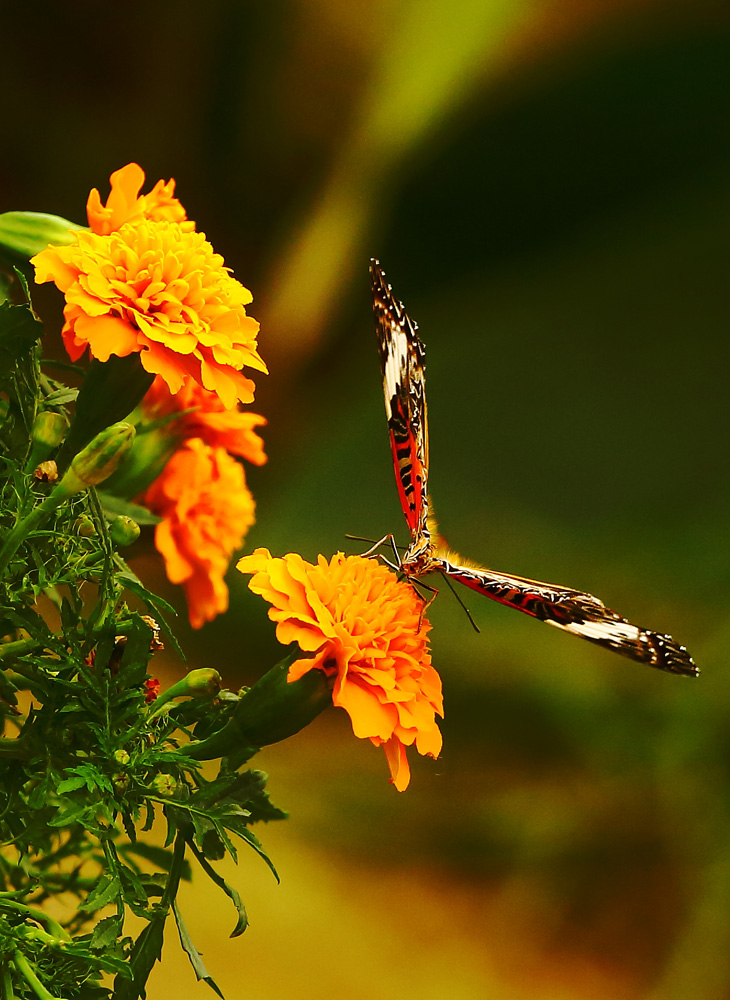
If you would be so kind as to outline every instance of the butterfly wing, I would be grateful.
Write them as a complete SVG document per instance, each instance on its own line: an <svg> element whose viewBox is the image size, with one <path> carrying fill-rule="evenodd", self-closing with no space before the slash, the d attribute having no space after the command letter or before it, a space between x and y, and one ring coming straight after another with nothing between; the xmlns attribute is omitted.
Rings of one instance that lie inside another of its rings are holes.
<svg viewBox="0 0 730 1000"><path fill-rule="evenodd" d="M370 265L373 304L390 441L400 502L411 534L412 542L428 541L428 437L425 389L424 346L417 333L417 326L409 318L402 303L395 298L378 261L373 259Z"/></svg>
<svg viewBox="0 0 730 1000"><path fill-rule="evenodd" d="M450 578L500 603L513 608L563 630L655 668L688 676L697 676L699 671L686 649L669 636L636 626L609 609L597 598L583 592L470 566L463 566L446 558L434 558L433 568L442 571Z"/></svg>

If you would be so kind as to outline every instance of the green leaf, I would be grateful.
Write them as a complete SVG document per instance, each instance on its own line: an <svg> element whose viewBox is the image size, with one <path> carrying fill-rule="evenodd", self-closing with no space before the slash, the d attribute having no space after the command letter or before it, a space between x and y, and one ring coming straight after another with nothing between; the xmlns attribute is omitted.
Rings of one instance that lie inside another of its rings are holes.
<svg viewBox="0 0 730 1000"><path fill-rule="evenodd" d="M172 906L182 948L188 956L198 981L204 981L213 989L216 994L224 1000L224 996L208 972L192 940L175 901Z"/></svg>
<svg viewBox="0 0 730 1000"><path fill-rule="evenodd" d="M43 334L43 328L29 305L25 304L14 305L4 301L0 306L0 371L0 376L4 376L13 369L16 363L29 354L32 349Z"/></svg>
<svg viewBox="0 0 730 1000"><path fill-rule="evenodd" d="M89 946L92 950L105 950L115 942L122 932L123 922L119 916L115 915L104 918L97 923L92 934Z"/></svg>
<svg viewBox="0 0 730 1000"><path fill-rule="evenodd" d="M107 875L102 875L94 888L79 905L78 910L91 913L107 905L120 896L122 889L120 881L117 877L111 877Z"/></svg>
<svg viewBox="0 0 730 1000"><path fill-rule="evenodd" d="M153 525L160 523L161 519L146 508L139 505L105 492L98 492L98 497L105 514L110 520L117 516L128 516L141 525Z"/></svg>
<svg viewBox="0 0 730 1000"><path fill-rule="evenodd" d="M85 778L80 776L75 776L61 781L56 790L59 795L62 795L76 790L86 786L87 783Z"/></svg>
<svg viewBox="0 0 730 1000"><path fill-rule="evenodd" d="M230 935L231 938L239 936L248 926L247 914L239 893L218 873L212 867L193 842L188 841L189 845L206 874L232 901L238 913L238 919L236 925Z"/></svg>
<svg viewBox="0 0 730 1000"><path fill-rule="evenodd" d="M64 808L59 806L59 812L53 819L49 820L48 825L52 827L63 827L82 820L88 812L90 806L86 803L75 803L66 803L67 807L64 811L60 811Z"/></svg>
<svg viewBox="0 0 730 1000"><path fill-rule="evenodd" d="M131 980L122 980L118 975L114 982L114 1000L136 1000L140 997L145 995L145 986L151 970L156 962L160 960L163 942L166 913L155 917L142 931L135 942L129 962L133 977Z"/></svg>
<svg viewBox="0 0 730 1000"><path fill-rule="evenodd" d="M44 398L44 404L47 406L59 406L74 401L78 394L78 389L65 386L54 391Z"/></svg>

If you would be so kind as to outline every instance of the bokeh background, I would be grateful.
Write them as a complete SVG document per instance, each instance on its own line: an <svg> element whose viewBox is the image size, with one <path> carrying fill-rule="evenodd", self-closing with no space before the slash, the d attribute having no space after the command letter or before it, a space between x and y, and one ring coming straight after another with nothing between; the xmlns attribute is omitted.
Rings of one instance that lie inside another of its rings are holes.
<svg viewBox="0 0 730 1000"><path fill-rule="evenodd" d="M290 821L257 831L283 875L278 888L253 853L227 874L247 902L252 925L241 940L227 940L235 916L202 875L183 894L183 911L196 944L228 1000L430 998L529 1000L719 1000L730 996L730 682L730 531L728 265L730 209L730 12L725 2L634 0L284 0L106 5L80 0L73 4L3 7L0 209L50 211L83 223L86 193L131 159L143 165L150 183L174 175L183 204L254 295L270 377L259 381L256 408L267 416L268 465L249 474L259 516L246 544L306 555L359 549L343 536L404 532L390 464L367 280L367 259L377 255L427 343L433 493L443 532L455 548L490 567L587 589L634 620L674 634L691 649L704 674L694 682L648 670L467 593L479 636L447 591L431 607L433 656L446 688L445 751L438 762L413 760L412 787L400 796L387 783L383 755L352 737L346 715L330 710L297 738L261 753L274 801L292 811ZM231 613L198 633L179 627L192 666L217 665L230 687L254 680L279 657L265 607L233 573ZM170 928L149 1000L203 995ZM38 305L58 329L61 309L52 289L43 288ZM163 589L149 546L133 565Z"/></svg>

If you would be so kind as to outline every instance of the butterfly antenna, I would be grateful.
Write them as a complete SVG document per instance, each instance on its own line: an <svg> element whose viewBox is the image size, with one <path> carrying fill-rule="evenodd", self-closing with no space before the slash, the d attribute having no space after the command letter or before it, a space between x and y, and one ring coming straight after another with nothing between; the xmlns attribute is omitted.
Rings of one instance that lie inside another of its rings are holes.
<svg viewBox="0 0 730 1000"><path fill-rule="evenodd" d="M480 630L475 621L467 606L450 580L446 573L442 574L443 578L446 583L465 613L474 630L480 634Z"/></svg>
<svg viewBox="0 0 730 1000"><path fill-rule="evenodd" d="M377 548L386 543L390 544L394 554L397 558L398 550L405 551L406 545L398 545L394 540L392 535L387 535L377 541L363 536L357 536L346 532L345 537L349 540L362 541L370 544L372 548L362 554L367 557L374 552Z"/></svg>

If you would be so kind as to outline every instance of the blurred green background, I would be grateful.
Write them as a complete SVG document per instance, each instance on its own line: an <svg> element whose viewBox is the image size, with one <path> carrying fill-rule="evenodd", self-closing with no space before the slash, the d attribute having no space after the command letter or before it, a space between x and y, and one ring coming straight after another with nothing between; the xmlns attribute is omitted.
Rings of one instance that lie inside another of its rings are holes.
<svg viewBox="0 0 730 1000"><path fill-rule="evenodd" d="M306 555L359 550L344 534L405 534L390 463L367 279L368 257L378 256L427 343L433 496L443 532L456 549L493 568L586 589L637 622L672 634L688 646L704 673L696 683L651 671L466 593L482 634L476 636L448 591L431 607L433 657L445 688L444 753L438 762L414 759L411 789L398 796L387 783L383 755L352 737L345 713L328 712L296 738L261 754L274 800L292 811L290 822L258 831L283 875L278 889L253 855L227 876L242 890L253 924L242 940L226 941L234 916L200 878L183 896L185 918L210 970L228 998L437 998L718 1000L730 996L730 686L727 679L730 594L729 341L727 279L730 209L730 12L726 3L538 0L286 0L104 5L82 0L72 5L4 8L1 208L56 212L82 223L86 194L129 160L140 162L151 182L174 175L182 202L253 295L270 376L259 380L256 408L267 416L268 466L249 472L259 517L246 545ZM231 688L257 678L278 656L265 606L233 573L231 613L198 633L180 629L192 665L217 665ZM149 1000L202 994L170 930ZM133 565L182 609L182 599L163 584L150 546ZM50 324L60 327L58 298L45 286L37 299Z"/></svg>

